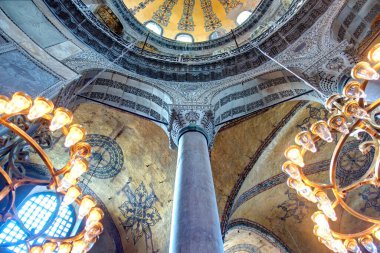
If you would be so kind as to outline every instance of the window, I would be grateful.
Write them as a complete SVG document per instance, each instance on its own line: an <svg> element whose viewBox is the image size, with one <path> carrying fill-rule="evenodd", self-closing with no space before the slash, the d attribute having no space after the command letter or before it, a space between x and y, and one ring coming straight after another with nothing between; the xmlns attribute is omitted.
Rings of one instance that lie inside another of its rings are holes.
<svg viewBox="0 0 380 253"><path fill-rule="evenodd" d="M162 35L163 31L162 27L156 23L152 21L148 21L145 25L148 29L155 33L159 35Z"/></svg>
<svg viewBox="0 0 380 253"><path fill-rule="evenodd" d="M251 16L252 12L248 11L245 11L241 12L238 16L236 20L237 24L240 25L242 24Z"/></svg>
<svg viewBox="0 0 380 253"><path fill-rule="evenodd" d="M190 34L186 34L182 33L180 35L179 33L176 37L176 40L181 42L190 43L194 42L194 39L193 38Z"/></svg>
<svg viewBox="0 0 380 253"><path fill-rule="evenodd" d="M209 40L213 40L219 38L219 35L217 31L213 31L215 32L211 33L209 38L211 39Z"/></svg>
<svg viewBox="0 0 380 253"><path fill-rule="evenodd" d="M17 207L19 219L23 224L27 231L24 231L18 221L10 219L0 227L0 246L9 243L17 244L15 242L27 239L27 234L33 236L41 232L47 225L48 227L43 235L47 235L51 237L65 237L70 234L75 223L75 214L72 206L60 206L57 216L51 225L49 226L49 221L56 211L58 207L58 203L57 196L52 193L38 193L28 197ZM8 247L8 249L16 253L26 253L28 252L26 244L22 243L20 245ZM37 238L29 243L33 244L40 245L45 241L41 238Z"/></svg>

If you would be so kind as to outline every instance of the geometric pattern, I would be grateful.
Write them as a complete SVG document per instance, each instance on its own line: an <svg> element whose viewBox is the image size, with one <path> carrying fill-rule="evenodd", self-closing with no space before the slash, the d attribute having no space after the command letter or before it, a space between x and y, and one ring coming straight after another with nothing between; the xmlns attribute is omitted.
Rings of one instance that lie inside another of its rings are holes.
<svg viewBox="0 0 380 253"><path fill-rule="evenodd" d="M174 6L177 4L178 0L165 0L163 3L156 12L154 12L152 19L158 23L159 24L166 27L169 23L169 20L172 14L172 12L171 12Z"/></svg>
<svg viewBox="0 0 380 253"><path fill-rule="evenodd" d="M204 26L206 31L213 31L218 28L222 26L221 22L214 12L212 6L212 1L210 0L201 0L201 6L204 16L205 22Z"/></svg>
<svg viewBox="0 0 380 253"><path fill-rule="evenodd" d="M178 28L179 30L190 31L194 31L194 23L192 15L193 13L194 8L195 0L184 0L184 7L182 16L178 24Z"/></svg>
<svg viewBox="0 0 380 253"><path fill-rule="evenodd" d="M239 5L240 3L241 5L241 2L237 0L219 0L220 4L221 3L224 8L226 13L227 13L232 9Z"/></svg>
<svg viewBox="0 0 380 253"><path fill-rule="evenodd" d="M91 146L92 150L92 154L90 158L90 170L89 174L97 178L102 179L112 178L119 174L122 168L123 168L124 158L122 150L118 143L113 139L107 136L96 134L88 134L86 140Z"/></svg>

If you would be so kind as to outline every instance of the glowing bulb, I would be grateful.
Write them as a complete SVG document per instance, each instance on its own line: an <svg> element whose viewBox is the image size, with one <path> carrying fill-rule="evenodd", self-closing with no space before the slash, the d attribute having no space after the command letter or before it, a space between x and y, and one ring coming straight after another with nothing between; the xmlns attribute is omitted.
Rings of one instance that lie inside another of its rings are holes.
<svg viewBox="0 0 380 253"><path fill-rule="evenodd" d="M95 238L90 239L92 240L86 241L87 245L86 249L84 250L89 251L90 251L94 245L97 239L97 237L93 237Z"/></svg>
<svg viewBox="0 0 380 253"><path fill-rule="evenodd" d="M77 197L81 194L81 190L80 188L76 186L73 186L68 189L66 194L65 195L63 200L62 205L66 206L69 205L75 201Z"/></svg>
<svg viewBox="0 0 380 253"><path fill-rule="evenodd" d="M45 98L41 97L37 97L34 101L34 103L32 107L31 107L27 116L29 120L33 120L41 117L48 113L52 112L52 111L54 107L53 103L49 100Z"/></svg>
<svg viewBox="0 0 380 253"><path fill-rule="evenodd" d="M312 202L316 204L317 200L315 197L313 192L310 187L305 185L302 181L291 178L288 178L287 182L288 186L296 190L299 195Z"/></svg>
<svg viewBox="0 0 380 253"><path fill-rule="evenodd" d="M45 244L44 242L43 249L43 253L51 253L55 251L53 250L55 250L57 246L56 243L52 242L46 242Z"/></svg>
<svg viewBox="0 0 380 253"><path fill-rule="evenodd" d="M334 221L338 220L337 219L336 214L331 204L331 202L326 193L322 191L317 191L315 194L315 196L318 202L318 208L329 218Z"/></svg>
<svg viewBox="0 0 380 253"><path fill-rule="evenodd" d="M83 173L87 172L89 168L88 161L85 159L81 157L79 157L74 160L73 159L72 165L70 169L70 173L69 175L72 179L76 179L80 177Z"/></svg>
<svg viewBox="0 0 380 253"><path fill-rule="evenodd" d="M59 191L66 191L72 186L77 184L77 179L72 177L70 172L66 173L65 173L63 178L62 179L58 188L56 189Z"/></svg>
<svg viewBox="0 0 380 253"><path fill-rule="evenodd" d="M93 207L88 215L86 222L86 226L90 226L92 223L100 221L104 216L104 212L99 208L98 207Z"/></svg>
<svg viewBox="0 0 380 253"><path fill-rule="evenodd" d="M301 152L301 149L297 146L293 145L294 146L290 146L285 152L285 157L301 167L305 167L303 166L305 165L303 159Z"/></svg>
<svg viewBox="0 0 380 253"><path fill-rule="evenodd" d="M328 124L330 127L335 129L345 135L349 134L349 131L348 126L346 123L346 118L342 115L334 115L336 116L332 116L328 121Z"/></svg>
<svg viewBox="0 0 380 253"><path fill-rule="evenodd" d="M359 241L364 248L369 252L372 253L376 253L378 252L377 249L376 245L373 242L373 240L371 236L366 236L361 238L360 237Z"/></svg>
<svg viewBox="0 0 380 253"><path fill-rule="evenodd" d="M86 226L86 231L83 238L85 242L89 242L95 238L96 237L100 235L103 231L103 225L99 222L94 222L96 223L91 223L91 225L87 227Z"/></svg>
<svg viewBox="0 0 380 253"><path fill-rule="evenodd" d="M322 238L328 241L330 239L332 239L332 237L330 229L328 228L321 227L317 225L315 225L313 231L313 233L317 236Z"/></svg>
<svg viewBox="0 0 380 253"><path fill-rule="evenodd" d="M9 100L6 96L0 95L0 114L3 114L5 111L6 106L9 101Z"/></svg>
<svg viewBox="0 0 380 253"><path fill-rule="evenodd" d="M344 244L347 249L351 252L358 253L362 253L362 252L355 239L348 239L346 240L345 240Z"/></svg>
<svg viewBox="0 0 380 253"><path fill-rule="evenodd" d="M313 123L310 129L312 133L317 135L322 139L327 142L332 142L333 140L331 133L326 122L324 121L320 121Z"/></svg>
<svg viewBox="0 0 380 253"><path fill-rule="evenodd" d="M354 79L374 80L375 80L379 79L379 75L376 71L376 70L372 68L370 64L366 62L360 62L357 64L352 68L351 75Z"/></svg>
<svg viewBox="0 0 380 253"><path fill-rule="evenodd" d="M60 107L61 108L57 108L54 112L54 116L50 124L50 125L49 129L52 131L59 129L68 124L70 124L73 118L72 113L68 110L64 108Z"/></svg>
<svg viewBox="0 0 380 253"><path fill-rule="evenodd" d="M95 207L96 204L94 199L90 196L87 195L83 197L81 201L78 213L78 218L81 219L88 214L93 207Z"/></svg>
<svg viewBox="0 0 380 253"><path fill-rule="evenodd" d="M304 148L314 153L315 152L317 151L315 144L310 133L311 132L306 131L302 131L296 135L295 140L296 144L300 145Z"/></svg>
<svg viewBox="0 0 380 253"><path fill-rule="evenodd" d="M366 110L360 107L358 103L358 102L352 100L352 101L347 102L343 107L342 109L346 115L351 116L362 119L369 119L370 116L369 115L366 111Z"/></svg>
<svg viewBox="0 0 380 253"><path fill-rule="evenodd" d="M63 243L59 245L58 253L70 253L71 251L72 245L68 243Z"/></svg>
<svg viewBox="0 0 380 253"><path fill-rule="evenodd" d="M334 251L338 253L347 253L347 251L346 247L345 247L343 242L340 240L333 240L331 245Z"/></svg>
<svg viewBox="0 0 380 253"><path fill-rule="evenodd" d="M378 44L377 44L371 48L368 54L368 58L370 61L375 63L380 62L380 43Z"/></svg>
<svg viewBox="0 0 380 253"><path fill-rule="evenodd" d="M83 126L82 126L78 124L74 124L69 127L69 131L66 137L66 139L64 145L65 147L69 147L73 145L82 140L85 136L86 132Z"/></svg>
<svg viewBox="0 0 380 253"><path fill-rule="evenodd" d="M318 211L314 213L311 218L312 218L312 219L319 227L326 228L326 229L329 228L329 224L326 217L323 213L324 212Z"/></svg>
<svg viewBox="0 0 380 253"><path fill-rule="evenodd" d="M5 109L5 113L10 114L17 113L23 110L27 109L31 106L32 102L32 100L30 96L22 92L17 92L13 94L11 100L6 104Z"/></svg>
<svg viewBox="0 0 380 253"><path fill-rule="evenodd" d="M282 170L286 173L291 177L298 180L301 180L301 176L299 171L299 167L290 161L288 161L284 163L282 167Z"/></svg>
<svg viewBox="0 0 380 253"><path fill-rule="evenodd" d="M84 241L80 240L76 240L78 241L74 241L73 244L71 253L83 253L87 246L87 245Z"/></svg>
<svg viewBox="0 0 380 253"><path fill-rule="evenodd" d="M360 87L361 85L359 82L355 81L350 81L352 82L348 82L343 89L343 93L346 97L351 98L359 99L360 98L366 98L367 95L365 93Z"/></svg>
<svg viewBox="0 0 380 253"><path fill-rule="evenodd" d="M374 237L378 240L380 240L380 229L378 229L373 232Z"/></svg>
<svg viewBox="0 0 380 253"><path fill-rule="evenodd" d="M43 253L43 248L39 246L35 246L31 248L29 252L30 253Z"/></svg>

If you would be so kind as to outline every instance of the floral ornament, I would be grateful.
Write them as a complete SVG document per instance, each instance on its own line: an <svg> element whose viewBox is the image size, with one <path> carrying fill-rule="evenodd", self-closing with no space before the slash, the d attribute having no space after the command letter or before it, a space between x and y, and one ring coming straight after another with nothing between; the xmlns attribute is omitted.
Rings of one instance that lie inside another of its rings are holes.
<svg viewBox="0 0 380 253"><path fill-rule="evenodd" d="M126 194L127 200L118 208L126 219L122 224L127 233L129 231L131 232L134 244L145 234L146 243L148 239L152 240L152 234L151 227L155 225L162 218L154 206L158 199L153 190L148 194L145 186L143 182L137 188L134 193L128 182L123 189L123 192Z"/></svg>
<svg viewBox="0 0 380 253"><path fill-rule="evenodd" d="M363 207L360 209L363 213L366 209L373 208L377 211L380 211L380 193L379 189L372 187L366 187L359 195L364 201L365 203Z"/></svg>

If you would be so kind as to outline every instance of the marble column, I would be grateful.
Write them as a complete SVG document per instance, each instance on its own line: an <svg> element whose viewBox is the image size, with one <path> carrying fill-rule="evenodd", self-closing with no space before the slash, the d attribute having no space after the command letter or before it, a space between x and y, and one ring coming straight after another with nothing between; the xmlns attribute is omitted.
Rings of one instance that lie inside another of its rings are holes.
<svg viewBox="0 0 380 253"><path fill-rule="evenodd" d="M210 139L213 135L213 122L209 112L203 113L191 111L186 111L179 114L175 114L176 119L171 122L171 138L178 148L177 166L173 205L170 242L170 253L224 253L214 186L209 155Z"/></svg>

